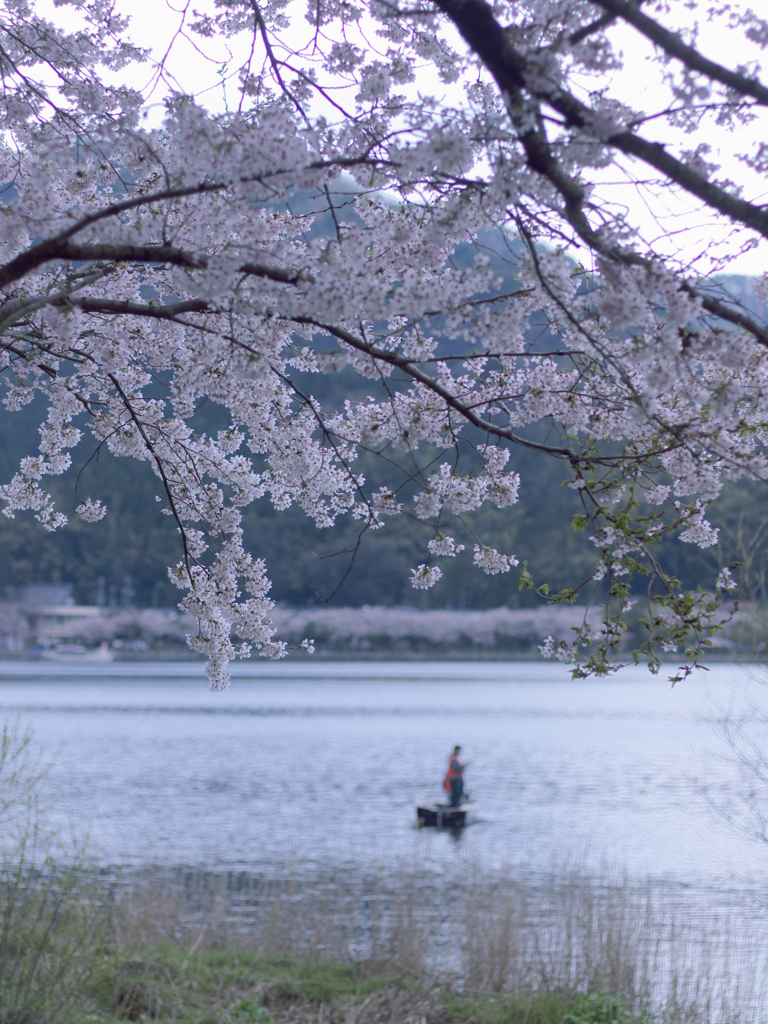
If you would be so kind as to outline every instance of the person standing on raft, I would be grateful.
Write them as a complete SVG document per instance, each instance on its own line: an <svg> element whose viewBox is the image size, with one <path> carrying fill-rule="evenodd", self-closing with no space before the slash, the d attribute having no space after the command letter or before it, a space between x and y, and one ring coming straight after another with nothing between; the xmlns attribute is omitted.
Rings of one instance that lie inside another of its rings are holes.
<svg viewBox="0 0 768 1024"><path fill-rule="evenodd" d="M445 776L444 785L445 790L450 793L450 807L459 807L464 790L463 775L469 763L462 762L460 758L461 746L457 745L449 757L447 771Z"/></svg>

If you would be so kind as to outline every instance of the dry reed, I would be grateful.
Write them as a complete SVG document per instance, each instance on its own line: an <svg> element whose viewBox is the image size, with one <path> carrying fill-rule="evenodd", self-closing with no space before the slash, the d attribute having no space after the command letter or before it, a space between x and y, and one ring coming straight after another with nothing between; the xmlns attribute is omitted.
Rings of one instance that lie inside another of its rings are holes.
<svg viewBox="0 0 768 1024"><path fill-rule="evenodd" d="M233 947L363 964L373 972L400 972L450 983L462 992L523 995L544 991L569 997L581 992L603 990L621 995L635 1011L650 1011L677 1024L726 1024L768 1020L765 922L708 915L706 896L663 883L634 881L607 867L594 874L578 863L562 863L542 872L478 868L459 881L447 881L434 872L402 864L377 871L338 865L299 865L286 863L262 873L145 870L115 885L115 934L119 946L140 948L165 938L187 949Z"/></svg>

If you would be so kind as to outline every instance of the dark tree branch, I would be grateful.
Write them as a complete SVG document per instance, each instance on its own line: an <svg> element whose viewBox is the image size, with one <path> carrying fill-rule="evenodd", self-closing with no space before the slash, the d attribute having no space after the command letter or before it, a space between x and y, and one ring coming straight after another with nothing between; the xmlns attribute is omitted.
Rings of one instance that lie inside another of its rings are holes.
<svg viewBox="0 0 768 1024"><path fill-rule="evenodd" d="M679 35L668 30L641 11L638 5L627 0L590 0L596 5L602 8L614 18L618 18L631 24L641 33L671 56L681 61L686 67L726 86L743 96L750 96L761 105L768 105L768 89L758 80L730 70L717 63L706 58L697 50L683 41Z"/></svg>
<svg viewBox="0 0 768 1024"><path fill-rule="evenodd" d="M192 270L204 270L208 265L208 258L168 245L138 245L126 243L103 243L79 244L57 237L40 243L22 253L0 269L0 288L7 287L42 265L57 260L85 262L168 264ZM292 272L279 267L271 267L245 262L236 268L236 272L257 277L266 278L283 284L295 284L307 277L301 272Z"/></svg>
<svg viewBox="0 0 768 1024"><path fill-rule="evenodd" d="M437 6L454 23L469 46L492 74L501 92L509 98L508 107L514 120L516 108L520 111L521 130L520 137L529 167L547 178L564 199L566 217L585 242L603 252L606 248L589 224L583 210L585 198L582 186L564 171L554 155L542 129L530 126L530 96L550 106L563 116L566 126L589 132L595 116L590 108L557 84L546 88L526 57L515 48L509 34L499 22L486 0L435 0ZM602 140L607 144L650 165L710 207L737 223L741 223L768 238L768 211L730 194L720 186L711 182L669 153L662 144L650 142L629 131L619 131Z"/></svg>

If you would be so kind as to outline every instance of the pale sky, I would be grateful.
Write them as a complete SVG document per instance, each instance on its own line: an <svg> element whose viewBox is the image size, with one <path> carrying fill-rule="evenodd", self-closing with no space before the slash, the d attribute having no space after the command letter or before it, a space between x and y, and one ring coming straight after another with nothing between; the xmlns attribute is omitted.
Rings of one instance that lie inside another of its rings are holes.
<svg viewBox="0 0 768 1024"><path fill-rule="evenodd" d="M184 91L197 95L211 110L224 110L225 94L230 104L237 102L236 82L225 83L227 75L237 68L247 52L251 40L205 39L206 58L199 52L200 40L184 38L183 31L193 5L182 0L117 0L116 9L131 16L133 42L151 49L157 62L167 57L166 71ZM599 194L607 201L625 205L631 211L630 220L640 225L646 241L652 241L657 251L670 255L681 250L686 260L697 259L696 268L707 272L721 256L734 250L733 242L728 239L729 227L719 223L690 200L679 201L666 190L659 196L651 187L639 191L617 178L615 167L600 178ZM722 166L719 174L745 185L745 198L765 199L764 184L732 155L768 137L768 112L757 121L732 133L710 127L690 137L655 120L648 125L644 134L654 141L678 145L693 150L704 140L713 148L707 158ZM636 108L659 108L667 102L668 92L658 83L658 67L649 61L651 51L632 30L623 30L626 37L625 52L631 55L623 72L611 78L610 91ZM749 52L740 44L738 54L727 52L728 36L705 22L698 43L708 56L731 68L760 56L759 51ZM768 269L768 243L762 242L759 247L737 257L727 268L728 272L759 274ZM290 36L295 39L311 35L312 29L303 17L303 3L295 0L296 17ZM164 86L156 82L149 99L150 116L161 117ZM144 91L154 76L150 64L133 73L131 83ZM196 0L193 7L207 7L206 0ZM448 97L454 103L461 102L461 93ZM421 80L422 90L430 84Z"/></svg>

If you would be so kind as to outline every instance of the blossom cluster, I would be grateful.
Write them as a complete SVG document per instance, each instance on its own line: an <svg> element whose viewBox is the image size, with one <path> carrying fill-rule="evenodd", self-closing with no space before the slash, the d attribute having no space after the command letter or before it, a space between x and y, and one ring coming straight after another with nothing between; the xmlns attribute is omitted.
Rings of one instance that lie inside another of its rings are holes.
<svg viewBox="0 0 768 1024"><path fill-rule="evenodd" d="M226 686L228 661L255 651L274 658L287 653L273 622L266 552L245 551L242 509L263 498L281 512L296 504L323 530L347 515L366 528L384 528L389 516L407 514L432 524L424 561L411 571L415 588L433 587L443 574L428 557L460 557L466 546L453 538L481 506L511 507L524 486L513 465L521 444L567 465L599 551L591 579L625 610L630 578L644 559L676 610L665 626L674 633L702 630L658 571L649 546L665 531L704 548L717 542L706 511L729 477L768 478L768 333L759 319L668 251L654 251L632 213L600 197L606 173L659 177L753 240L768 233L766 211L719 174L707 144L659 146L641 125L661 123L683 134L756 116L768 93L755 76L689 68L685 52L667 53L669 32L634 26L655 42L659 84L676 102L638 113L600 87L585 97L583 77L610 74L622 65L619 16L594 20L593 6L570 0L488 5L482 0L395 8L377 2L317 0L310 13L312 44L303 47L283 3L236 2L204 6L189 23L197 43L247 34L270 46L261 71L250 59L240 70L237 107L217 114L196 97L168 88L160 126L143 116L146 98L120 81L124 68L145 59L108 3L78 0L79 28L69 30L31 0L0 0L4 130L0 143L0 364L7 410L44 401L39 446L0 489L7 516L30 510L48 531L67 525L46 480L66 472L86 442L145 463L155 475L159 498L180 532L179 558L169 572L193 622L189 645L206 654L212 686ZM519 561L476 538L471 563L490 575L508 573ZM362 456L405 468L399 485L366 481ZM724 7L724 29L758 46L763 24L751 14L731 22ZM194 416L202 401L218 407L225 428L200 434ZM84 495L75 510L86 523L110 513L96 496ZM619 627L607 612L603 631L580 634L607 652ZM758 178L768 173L763 142L739 155ZM315 398L307 380L334 377L333 400ZM557 650L569 663L578 657L579 644ZM720 574L715 590L730 591L732 577ZM445 100L446 82L465 100Z"/></svg>

